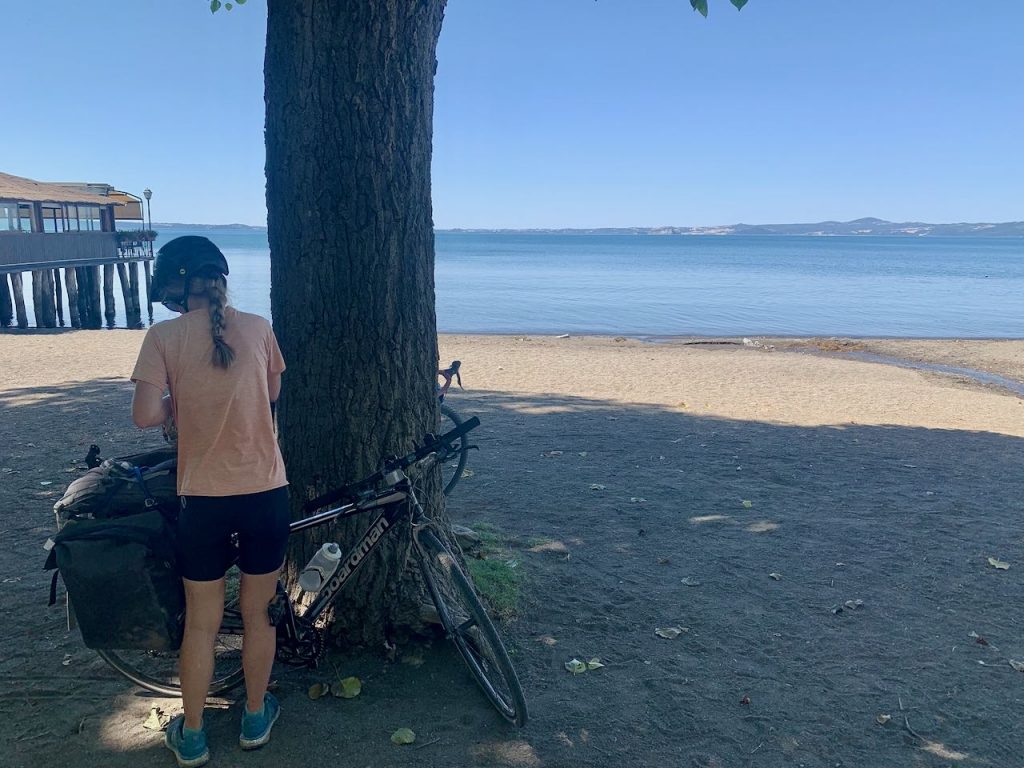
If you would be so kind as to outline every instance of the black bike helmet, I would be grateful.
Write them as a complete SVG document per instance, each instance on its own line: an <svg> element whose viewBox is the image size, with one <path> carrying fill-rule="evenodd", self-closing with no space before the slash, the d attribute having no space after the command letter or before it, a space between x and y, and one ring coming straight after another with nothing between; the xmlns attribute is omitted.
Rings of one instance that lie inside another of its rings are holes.
<svg viewBox="0 0 1024 768"><path fill-rule="evenodd" d="M212 277L229 275L228 264L223 254L215 244L205 237L199 236L182 236L169 241L158 252L155 260L151 285L151 297L160 303L177 305L187 311L187 288L190 278L199 276ZM168 285L180 279L183 289L182 295L168 295Z"/></svg>

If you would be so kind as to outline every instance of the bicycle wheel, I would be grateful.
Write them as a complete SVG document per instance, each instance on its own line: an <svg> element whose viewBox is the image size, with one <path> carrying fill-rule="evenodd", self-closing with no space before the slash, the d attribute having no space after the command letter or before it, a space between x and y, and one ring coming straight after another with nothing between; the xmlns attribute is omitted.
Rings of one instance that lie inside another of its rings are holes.
<svg viewBox="0 0 1024 768"><path fill-rule="evenodd" d="M471 583L445 545L428 529L420 529L417 538L420 569L446 632L455 644L472 674L489 700L503 717L519 727L527 723L528 715L522 689L507 652L494 626L480 602Z"/></svg>
<svg viewBox="0 0 1024 768"><path fill-rule="evenodd" d="M467 437L463 436L455 443L458 453L446 461L442 466L443 495L448 495L461 478L468 459L468 450ZM462 425L464 420L453 409L441 402L440 407L441 416L440 435Z"/></svg>
<svg viewBox="0 0 1024 768"><path fill-rule="evenodd" d="M222 631L215 640L213 676L208 695L217 695L237 687L244 682L241 653L242 645L242 618L237 606L239 575L235 567L228 571L225 587L227 602L222 623ZM137 685L155 693L176 697L181 695L180 679L178 675L178 652L174 651L98 650L97 654L119 673Z"/></svg>
<svg viewBox="0 0 1024 768"><path fill-rule="evenodd" d="M97 654L119 673L137 685L150 691L168 696L176 697L181 695L180 680L178 676L178 652L97 650ZM214 672L208 695L217 695L237 687L245 681L241 663L241 635L218 635L215 645Z"/></svg>

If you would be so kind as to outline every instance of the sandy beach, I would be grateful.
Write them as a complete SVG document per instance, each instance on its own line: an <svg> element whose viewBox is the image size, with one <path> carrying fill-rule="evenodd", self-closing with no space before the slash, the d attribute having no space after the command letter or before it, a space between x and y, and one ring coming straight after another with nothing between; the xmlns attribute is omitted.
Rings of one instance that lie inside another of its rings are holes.
<svg viewBox="0 0 1024 768"><path fill-rule="evenodd" d="M645 341L621 337L441 336L441 360L460 359L465 390L452 390L450 405L481 420L467 476L449 500L453 520L498 531L524 578L520 614L504 626L531 708L531 725L519 732L502 725L445 648L422 649L420 663L388 663L371 653L338 654L331 662L365 680L360 699L310 701L304 692L322 673L284 671L278 680L285 713L270 748L244 758L232 744L238 704L225 700L210 716L215 765L301 765L340 758L354 766L611 766L615 765L758 766L1022 765L1024 677L1009 661L1024 661L1024 473L1024 398L1012 389L973 377L852 359L854 352L978 371L1024 385L1024 341L757 339ZM48 585L39 545L53 531L52 505L93 442L125 454L160 439L134 429L128 417L131 390L128 379L143 333L119 330L0 334L0 532L0 622L0 747L10 768L54 765L161 766L172 764L157 735L141 726L153 703L174 714L181 703L140 695L67 632L59 610L44 608ZM573 677L563 666L570 658L599 657L606 667ZM418 732L416 750L393 747L387 738L400 725ZM666 626L686 629L673 641L654 634ZM1010 563L1008 571L991 567L989 556ZM452 694L448 704L437 704L438 689Z"/></svg>

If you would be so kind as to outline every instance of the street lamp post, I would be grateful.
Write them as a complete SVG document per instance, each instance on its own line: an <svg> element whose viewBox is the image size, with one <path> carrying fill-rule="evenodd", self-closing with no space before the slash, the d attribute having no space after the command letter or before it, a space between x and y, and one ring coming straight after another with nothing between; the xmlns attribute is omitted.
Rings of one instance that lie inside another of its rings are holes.
<svg viewBox="0 0 1024 768"><path fill-rule="evenodd" d="M144 267L146 283L147 303L148 316L151 324L153 320L153 309L151 295L151 261L145 261ZM143 193L146 202L147 228L150 234L149 245L149 252L150 260L153 258L153 250L152 227L150 202L152 195L152 191L147 187Z"/></svg>

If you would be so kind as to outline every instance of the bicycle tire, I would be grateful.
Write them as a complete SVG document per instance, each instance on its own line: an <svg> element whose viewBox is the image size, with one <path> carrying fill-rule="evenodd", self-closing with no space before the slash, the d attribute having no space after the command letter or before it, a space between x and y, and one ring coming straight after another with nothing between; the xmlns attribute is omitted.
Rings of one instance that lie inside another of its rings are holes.
<svg viewBox="0 0 1024 768"><path fill-rule="evenodd" d="M449 495L461 478L467 463L469 450L466 435L459 439L457 456L451 458L442 465L443 495ZM448 432L452 427L444 423L447 418L456 427L463 425L464 419L446 404L440 403L441 423L440 433Z"/></svg>
<svg viewBox="0 0 1024 768"><path fill-rule="evenodd" d="M448 548L429 529L420 529L417 535L420 570L448 637L453 641L474 678L496 710L508 721L521 727L528 721L527 707L520 683L508 654L494 626L477 596L471 583Z"/></svg>
<svg viewBox="0 0 1024 768"><path fill-rule="evenodd" d="M178 673L178 651L130 651L96 650L100 657L120 674L138 686L155 693L178 698L182 693ZM209 689L208 696L217 695L236 688L244 682L241 654L242 635L233 633L229 634L218 634L214 652L214 672ZM237 600L231 600L225 608L224 617L228 624L241 628L241 615L237 608ZM237 583L237 576L229 572L228 577Z"/></svg>

